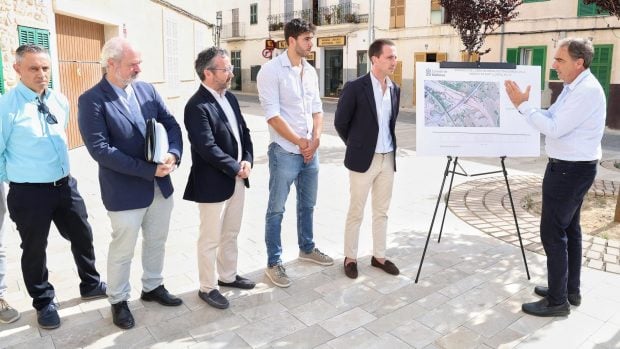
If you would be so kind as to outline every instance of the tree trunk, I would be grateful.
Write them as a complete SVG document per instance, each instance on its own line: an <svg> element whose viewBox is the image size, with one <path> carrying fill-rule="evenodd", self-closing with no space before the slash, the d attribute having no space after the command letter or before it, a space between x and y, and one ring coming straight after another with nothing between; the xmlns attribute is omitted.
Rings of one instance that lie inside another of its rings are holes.
<svg viewBox="0 0 620 349"><path fill-rule="evenodd" d="M618 193L616 207L615 209L614 222L620 222L620 193Z"/></svg>

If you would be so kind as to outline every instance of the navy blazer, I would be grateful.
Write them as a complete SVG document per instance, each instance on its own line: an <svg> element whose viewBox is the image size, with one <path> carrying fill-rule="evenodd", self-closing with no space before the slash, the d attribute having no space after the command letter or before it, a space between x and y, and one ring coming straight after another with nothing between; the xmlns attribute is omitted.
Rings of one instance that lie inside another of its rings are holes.
<svg viewBox="0 0 620 349"><path fill-rule="evenodd" d="M191 147L192 165L184 194L184 199L201 203L208 203L221 202L230 198L234 193L236 176L241 167L238 161L238 144L233 134L231 126L223 110L212 94L201 84L198 90L188 101L185 107L184 121ZM248 128L242 116L238 102L235 96L227 91L225 95L235 114L241 143L241 160L253 164L253 146ZM249 180L245 179L245 185L249 188Z"/></svg>
<svg viewBox="0 0 620 349"><path fill-rule="evenodd" d="M370 73L348 82L344 86L338 102L335 114L334 125L338 134L346 145L346 150L344 164L350 170L358 172L366 172L369 168L375 152L379 129L377 112ZM392 111L389 126L395 152L397 148L395 129L396 119L399 111L400 89L394 82L390 90L392 105ZM396 159L393 166L396 171Z"/></svg>
<svg viewBox="0 0 620 349"><path fill-rule="evenodd" d="M145 208L152 203L154 196L154 181L156 181L164 197L169 197L174 192L170 176L155 177L157 164L145 161L145 138L136 124L135 119L129 115L113 88L104 76L101 81L79 97L78 104L78 122L81 135L90 154L99 166L99 178L102 201L108 211L118 211ZM169 143L169 151L180 161L183 147L180 127L152 85L144 82L133 82L132 86L145 119L154 118L163 125L167 131Z"/></svg>

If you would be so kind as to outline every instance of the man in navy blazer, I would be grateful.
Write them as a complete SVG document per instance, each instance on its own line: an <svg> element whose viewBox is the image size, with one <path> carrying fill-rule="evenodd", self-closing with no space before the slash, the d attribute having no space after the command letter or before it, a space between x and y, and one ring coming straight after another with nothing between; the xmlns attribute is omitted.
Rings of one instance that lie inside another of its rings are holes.
<svg viewBox="0 0 620 349"><path fill-rule="evenodd" d="M142 261L143 270L141 298L146 301L155 301L163 305L174 306L182 304L182 300L170 294L164 287L162 274L164 253L173 202L172 195L173 189L169 174L173 171L181 159L182 149L181 130L173 115L168 111L161 98L151 84L134 81L140 71L141 56L126 39L117 37L108 41L103 47L101 64L106 68L106 73L100 82L80 96L78 103L78 119L81 135L90 154L99 165L99 180L102 199L111 221L112 233L108 257L108 294L111 305L114 324L125 329L134 327L134 320L127 305L131 289L129 282L130 267L139 231L143 232ZM153 119L162 124L167 132L169 149L162 164L148 162L145 157L145 143L146 119Z"/></svg>
<svg viewBox="0 0 620 349"><path fill-rule="evenodd" d="M200 287L198 294L200 298L213 307L221 309L229 308L229 301L218 291L218 286L234 287L244 289L252 289L255 283L237 274L237 260L238 254L237 239L241 226L245 192L245 188L249 186L249 180L253 159L253 145L236 97L227 91L234 76L229 56L225 50L216 47L212 47L199 53L195 62L195 68L201 82L197 92L190 98L185 107L184 121L191 145L192 165L183 199L197 202L200 214L200 230L197 246L197 253Z"/></svg>
<svg viewBox="0 0 620 349"><path fill-rule="evenodd" d="M394 174L396 169L395 160L396 143L395 124L399 109L400 89L388 76L394 72L397 62L396 48L392 41L385 39L378 39L371 44L368 51L369 58L372 64L370 73L345 84L336 109L334 125L339 135L346 145L344 165L350 170L350 203L345 226L344 269L346 275L351 278L357 278L357 253L360 228L369 191L372 190L372 212L373 255L371 265L379 268L392 275L397 275L399 271L395 264L385 258L387 222L387 213L391 199Z"/></svg>

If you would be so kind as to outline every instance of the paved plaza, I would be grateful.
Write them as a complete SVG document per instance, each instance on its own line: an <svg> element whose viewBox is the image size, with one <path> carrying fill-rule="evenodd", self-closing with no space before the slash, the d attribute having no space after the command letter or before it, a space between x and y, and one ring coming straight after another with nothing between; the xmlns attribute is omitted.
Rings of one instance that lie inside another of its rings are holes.
<svg viewBox="0 0 620 349"><path fill-rule="evenodd" d="M506 227L509 239L494 235L463 215L447 214L441 242L437 244L437 233L433 232L418 284L415 279L446 163L444 158L418 157L415 153L415 124L404 122L397 124L399 146L394 192L388 226L388 256L402 271L396 278L370 266L371 246L369 209L360 234L359 278L351 281L343 272L343 231L348 202L348 174L342 163L345 147L329 125L333 120L326 116L326 131L321 140L321 164L318 202L315 212L315 239L318 247L336 260L334 266L324 267L297 260L297 248L294 189L289 198L283 224L283 259L294 284L288 288L277 288L265 277L264 217L268 194L267 144L268 133L266 124L253 105L242 104L254 143L255 159L239 240L239 273L257 282L257 287L250 291L221 288L232 304L226 311L212 308L198 298L198 273L196 263L196 245L199 221L196 203L181 200L191 161L187 142L181 167L173 174L175 204L167 246L164 273L165 286L185 301L181 307L165 307L140 300L141 283L140 240L137 247L131 273L132 295L130 306L137 322L134 329L123 331L112 324L108 300L81 301L78 287L79 281L68 245L55 230L50 235L47 253L50 278L56 289L62 324L57 330L40 330L21 276L19 238L14 228L7 233L9 303L22 313L21 320L11 324L0 324L0 347L31 348L185 347L194 348L612 348L620 348L620 274L588 267L583 267L582 306L571 308L570 317L538 318L520 312L522 302L538 299L533 293L534 284L546 284L545 257L535 248L525 249L531 280L527 280L520 248L513 243L514 234ZM70 152L73 175L86 202L93 227L98 268L105 280L107 251L110 238L110 222L100 199L96 165L83 147ZM515 189L523 179L541 177L542 158L520 160L518 167L508 159L509 177L515 179ZM498 170L499 161L467 159L461 163L471 173ZM524 234L536 234L537 221L523 220ZM452 210L463 208L479 213L476 206L466 206L456 194ZM460 186L472 178L456 176L455 193ZM613 172L600 171L601 178L612 180ZM525 235L528 242L536 237Z"/></svg>

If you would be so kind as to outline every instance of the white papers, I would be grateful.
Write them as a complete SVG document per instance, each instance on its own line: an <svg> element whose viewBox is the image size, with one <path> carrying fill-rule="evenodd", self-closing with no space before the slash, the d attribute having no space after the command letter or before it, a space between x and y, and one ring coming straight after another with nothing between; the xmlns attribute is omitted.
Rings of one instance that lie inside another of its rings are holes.
<svg viewBox="0 0 620 349"><path fill-rule="evenodd" d="M167 132L163 125L159 122L155 122L154 146L153 157L153 162L158 163L164 163L164 156L168 153L169 147L168 141Z"/></svg>

